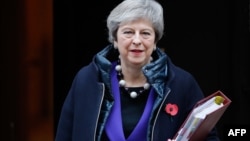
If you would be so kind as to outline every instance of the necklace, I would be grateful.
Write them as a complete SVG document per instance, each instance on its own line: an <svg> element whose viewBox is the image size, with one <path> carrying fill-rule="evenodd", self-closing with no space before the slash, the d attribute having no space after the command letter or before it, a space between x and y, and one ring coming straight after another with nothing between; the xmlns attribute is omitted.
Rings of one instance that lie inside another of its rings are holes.
<svg viewBox="0 0 250 141"><path fill-rule="evenodd" d="M132 89L131 91L130 89L126 87L126 82L123 78L122 69L120 63L120 61L119 58L117 64L115 68L117 72L117 74L119 81L119 86L123 88L129 93L131 98L136 98L150 88L150 84L146 82L143 86L143 89L138 92L137 92Z"/></svg>

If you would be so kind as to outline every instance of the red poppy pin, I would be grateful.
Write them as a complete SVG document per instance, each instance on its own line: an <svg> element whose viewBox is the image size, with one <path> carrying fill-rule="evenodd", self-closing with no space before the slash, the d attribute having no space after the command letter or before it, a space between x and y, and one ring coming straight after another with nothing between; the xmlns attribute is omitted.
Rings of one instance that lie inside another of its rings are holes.
<svg viewBox="0 0 250 141"><path fill-rule="evenodd" d="M170 117L175 116L178 112L178 106L176 104L168 103L165 108L165 112L170 115L172 116ZM173 118L171 118L171 119L172 119Z"/></svg>

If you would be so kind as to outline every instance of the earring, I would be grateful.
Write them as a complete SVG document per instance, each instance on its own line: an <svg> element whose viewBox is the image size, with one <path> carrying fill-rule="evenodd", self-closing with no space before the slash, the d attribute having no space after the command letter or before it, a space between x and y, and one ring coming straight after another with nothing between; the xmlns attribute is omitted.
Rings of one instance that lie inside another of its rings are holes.
<svg viewBox="0 0 250 141"><path fill-rule="evenodd" d="M118 49L117 43L115 41L113 44L114 49Z"/></svg>
<svg viewBox="0 0 250 141"><path fill-rule="evenodd" d="M157 50L156 49L156 46L154 46L153 51Z"/></svg>
<svg viewBox="0 0 250 141"><path fill-rule="evenodd" d="M153 57L151 55L150 60L151 63L153 61Z"/></svg>

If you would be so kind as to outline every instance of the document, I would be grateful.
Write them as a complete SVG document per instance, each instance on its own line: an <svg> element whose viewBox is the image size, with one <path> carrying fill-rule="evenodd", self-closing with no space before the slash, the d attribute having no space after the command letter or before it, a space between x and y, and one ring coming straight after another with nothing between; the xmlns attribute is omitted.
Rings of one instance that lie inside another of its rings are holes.
<svg viewBox="0 0 250 141"><path fill-rule="evenodd" d="M218 91L201 100L196 104L182 125L177 133L174 138L177 141L193 141L204 140L208 134L216 124L232 101L227 97L220 91Z"/></svg>

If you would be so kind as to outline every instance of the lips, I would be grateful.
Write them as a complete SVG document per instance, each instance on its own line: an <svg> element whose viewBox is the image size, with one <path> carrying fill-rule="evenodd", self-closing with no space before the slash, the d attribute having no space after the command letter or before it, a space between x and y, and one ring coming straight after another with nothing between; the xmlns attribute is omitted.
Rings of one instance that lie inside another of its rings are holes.
<svg viewBox="0 0 250 141"><path fill-rule="evenodd" d="M135 57L135 56L138 57L142 55L143 51L143 50L136 49L132 49L131 51L130 49L130 53Z"/></svg>
<svg viewBox="0 0 250 141"><path fill-rule="evenodd" d="M141 50L133 49L135 50L131 50L131 52L133 52L137 53L144 52Z"/></svg>

